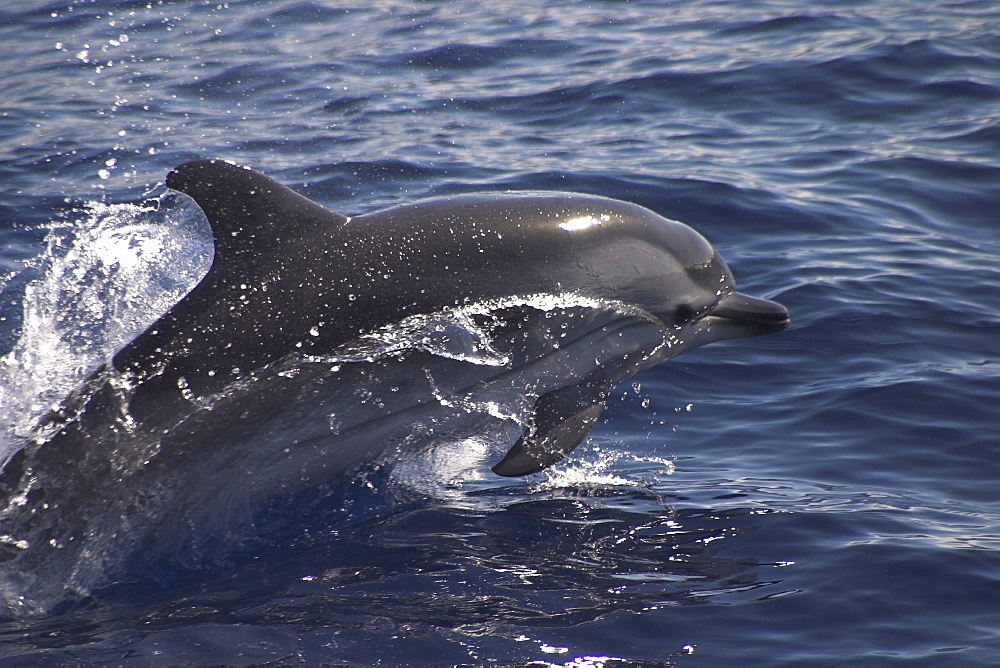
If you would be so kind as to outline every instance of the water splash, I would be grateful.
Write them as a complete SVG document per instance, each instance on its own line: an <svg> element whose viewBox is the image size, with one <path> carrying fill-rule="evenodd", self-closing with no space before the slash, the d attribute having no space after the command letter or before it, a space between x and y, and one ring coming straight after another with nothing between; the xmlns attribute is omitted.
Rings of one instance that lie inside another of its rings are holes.
<svg viewBox="0 0 1000 668"><path fill-rule="evenodd" d="M409 350L421 350L441 357L489 366L506 366L510 359L495 349L488 333L476 324L469 313L458 307L431 314L418 314L379 329L345 345L333 355L312 357L314 361L327 363L350 362L371 362Z"/></svg>
<svg viewBox="0 0 1000 668"><path fill-rule="evenodd" d="M185 196L169 193L139 204L117 204L87 203L74 221L52 223L43 252L18 273L33 276L23 285L21 330L12 348L0 360L0 414L8 417L0 427L0 463L31 435L39 422L92 373L178 301L205 275L211 262L213 248L207 222L193 201ZM16 280L10 280L3 289L15 289Z"/></svg>
<svg viewBox="0 0 1000 668"><path fill-rule="evenodd" d="M674 462L665 458L649 456L635 456L629 452L626 444L622 443L612 448L594 447L592 455L571 460L560 466L545 470L539 479L530 482L531 492L549 492L561 489L573 488L604 487L646 488L651 486L665 476L673 475L675 468Z"/></svg>
<svg viewBox="0 0 1000 668"><path fill-rule="evenodd" d="M515 307L527 307L547 314L575 308L602 310L638 317L660 325L660 320L633 304L609 299L597 299L568 292L563 294L540 293L487 300L461 306L450 307L435 313L414 315L380 328L341 347L332 355L310 356L305 359L319 363L372 362L410 350L419 350L441 357L487 366L508 366L510 357L496 349L489 332L490 326L484 327L477 323L476 316L491 319L496 312Z"/></svg>

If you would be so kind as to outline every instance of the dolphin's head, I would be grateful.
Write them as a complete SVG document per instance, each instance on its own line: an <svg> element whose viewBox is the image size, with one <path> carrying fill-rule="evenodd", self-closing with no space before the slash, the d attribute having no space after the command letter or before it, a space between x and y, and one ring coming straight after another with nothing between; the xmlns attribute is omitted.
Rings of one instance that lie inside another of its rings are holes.
<svg viewBox="0 0 1000 668"><path fill-rule="evenodd" d="M640 306L660 319L667 330L677 333L676 339L684 343L671 354L708 343L728 339L754 336L782 331L789 324L789 313L785 307L775 302L750 296L737 292L731 271L721 256L703 236L685 224L663 218L650 212L634 229L643 251L631 254L630 269L637 277L630 287L631 297Z"/></svg>

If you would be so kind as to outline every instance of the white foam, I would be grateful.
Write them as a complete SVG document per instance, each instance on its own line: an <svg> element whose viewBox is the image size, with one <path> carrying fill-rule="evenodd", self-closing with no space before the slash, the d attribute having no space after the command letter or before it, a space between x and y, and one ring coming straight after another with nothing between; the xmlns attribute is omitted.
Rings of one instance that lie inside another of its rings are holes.
<svg viewBox="0 0 1000 668"><path fill-rule="evenodd" d="M535 492L549 491L566 488L607 487L624 487L628 488L647 487L651 483L650 476L658 478L674 474L675 464L669 459L645 456L639 457L633 456L623 443L608 447L595 447L589 456L575 458L544 471L538 479L529 483L531 490Z"/></svg>
<svg viewBox="0 0 1000 668"><path fill-rule="evenodd" d="M211 234L201 212L188 197L168 194L141 204L87 204L73 222L52 222L44 252L20 271L37 276L25 284L22 299L22 328L15 345L0 360L0 414L6 418L0 428L0 462L15 451L53 408L93 372L173 305L201 279L210 265L212 254Z"/></svg>

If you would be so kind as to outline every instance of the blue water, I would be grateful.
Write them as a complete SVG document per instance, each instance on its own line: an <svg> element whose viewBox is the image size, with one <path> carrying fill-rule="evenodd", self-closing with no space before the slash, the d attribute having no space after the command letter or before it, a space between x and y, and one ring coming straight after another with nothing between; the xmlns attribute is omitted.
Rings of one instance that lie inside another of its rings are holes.
<svg viewBox="0 0 1000 668"><path fill-rule="evenodd" d="M35 380L25 403L80 376L64 354L39 346L38 319L88 317L74 300L47 312L30 288L54 272L52 258L98 219L87 203L139 202L160 195L165 173L188 158L221 157L260 169L335 210L351 214L430 196L485 190L540 189L579 191L633 201L702 231L726 257L742 291L786 304L794 324L779 335L715 344L683 355L620 386L591 437L563 465L525 481L489 478L487 462L426 465L379 479L348 480L300 514L298 538L175 586L97 592L89 607L0 621L0 655L8 663L308 663L631 665L997 664L1000 652L1000 7L991 2L837 1L540 2L66 1L8 0L0 11L0 273L0 351L9 374ZM22 416L15 400L3 410L5 432ZM10 352L34 344L30 364Z"/></svg>

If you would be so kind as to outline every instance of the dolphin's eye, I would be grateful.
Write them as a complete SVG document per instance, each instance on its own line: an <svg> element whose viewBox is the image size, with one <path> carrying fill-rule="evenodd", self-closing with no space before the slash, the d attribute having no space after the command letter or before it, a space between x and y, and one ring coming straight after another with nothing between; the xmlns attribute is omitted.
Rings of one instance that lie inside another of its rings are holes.
<svg viewBox="0 0 1000 668"><path fill-rule="evenodd" d="M676 307L674 315L674 322L678 325L684 324L693 319L696 313L695 309L690 304L681 304Z"/></svg>

